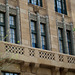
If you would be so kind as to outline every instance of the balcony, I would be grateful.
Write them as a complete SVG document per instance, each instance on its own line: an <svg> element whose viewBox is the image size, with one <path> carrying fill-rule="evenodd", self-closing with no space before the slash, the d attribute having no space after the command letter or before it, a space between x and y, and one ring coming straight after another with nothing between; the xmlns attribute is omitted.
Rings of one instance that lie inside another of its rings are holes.
<svg viewBox="0 0 75 75"><path fill-rule="evenodd" d="M16 62L16 60L18 64L19 63L23 61L23 62L32 63L37 63L41 65L44 65L57 67L71 69L75 69L75 56L64 54L51 51L44 50L30 47L28 47L21 45L13 44L5 42L0 42L0 64L4 62L6 60L10 61L13 60Z"/></svg>

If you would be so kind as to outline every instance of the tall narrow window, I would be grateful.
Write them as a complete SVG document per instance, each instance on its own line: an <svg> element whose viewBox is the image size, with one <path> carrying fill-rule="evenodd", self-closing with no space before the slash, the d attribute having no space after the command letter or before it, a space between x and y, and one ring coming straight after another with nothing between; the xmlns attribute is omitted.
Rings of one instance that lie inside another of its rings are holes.
<svg viewBox="0 0 75 75"><path fill-rule="evenodd" d="M0 13L0 41L4 41L5 39L4 37L5 35L4 31L5 33L4 29L5 27L4 18L4 14L2 13Z"/></svg>
<svg viewBox="0 0 75 75"><path fill-rule="evenodd" d="M68 47L68 51L70 55L71 53L71 48L72 50L71 45L71 33L70 35L71 32L67 30L67 37Z"/></svg>
<svg viewBox="0 0 75 75"><path fill-rule="evenodd" d="M58 32L59 40L59 44L60 52L63 53L64 52L63 49L63 38L62 29L60 28L58 28Z"/></svg>
<svg viewBox="0 0 75 75"><path fill-rule="evenodd" d="M31 35L32 47L36 48L37 46L36 35L37 37L36 30L36 22L35 21L31 21Z"/></svg>
<svg viewBox="0 0 75 75"><path fill-rule="evenodd" d="M16 43L16 33L15 35L16 28L15 21L15 17L10 15L10 42L12 43Z"/></svg>
<svg viewBox="0 0 75 75"><path fill-rule="evenodd" d="M55 8L56 12L62 13L67 15L66 4L66 0L55 0Z"/></svg>
<svg viewBox="0 0 75 75"><path fill-rule="evenodd" d="M29 3L40 6L42 7L42 0L28 0L28 4Z"/></svg>
<svg viewBox="0 0 75 75"><path fill-rule="evenodd" d="M41 37L42 45L42 49L46 49L46 40L45 29L45 25L44 24L40 24L41 30Z"/></svg>
<svg viewBox="0 0 75 75"><path fill-rule="evenodd" d="M15 73L3 72L2 71L2 75L18 75L20 74Z"/></svg>

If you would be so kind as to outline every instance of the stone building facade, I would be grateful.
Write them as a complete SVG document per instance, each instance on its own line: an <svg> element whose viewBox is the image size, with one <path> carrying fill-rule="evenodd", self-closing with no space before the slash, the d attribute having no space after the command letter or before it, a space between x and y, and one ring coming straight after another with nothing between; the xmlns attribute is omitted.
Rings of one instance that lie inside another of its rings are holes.
<svg viewBox="0 0 75 75"><path fill-rule="evenodd" d="M75 34L74 30L75 26L75 8L74 10L75 5L75 1L73 0L0 0L0 75L75 75Z"/></svg>

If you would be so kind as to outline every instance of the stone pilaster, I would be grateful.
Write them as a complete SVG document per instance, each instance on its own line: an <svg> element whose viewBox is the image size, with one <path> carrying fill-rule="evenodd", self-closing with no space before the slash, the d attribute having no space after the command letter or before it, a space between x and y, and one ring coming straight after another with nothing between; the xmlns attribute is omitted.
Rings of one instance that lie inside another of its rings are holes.
<svg viewBox="0 0 75 75"><path fill-rule="evenodd" d="M46 46L48 50L51 50L51 46L50 39L49 26L49 20L47 15L46 18Z"/></svg>
<svg viewBox="0 0 75 75"><path fill-rule="evenodd" d="M16 15L17 13L16 18L16 29L17 39L17 43L20 44L21 44L21 36L20 23L20 18L19 7L16 7Z"/></svg>
<svg viewBox="0 0 75 75"><path fill-rule="evenodd" d="M28 10L29 22L29 26L30 30L29 28L30 32L29 30L30 33L30 37L31 37L31 23L30 14L30 10ZM32 40L30 38L30 45L32 46Z"/></svg>
<svg viewBox="0 0 75 75"><path fill-rule="evenodd" d="M37 46L38 48L42 48L41 36L40 23L40 16L38 12L37 14Z"/></svg>
<svg viewBox="0 0 75 75"><path fill-rule="evenodd" d="M64 47L64 52L68 54L69 53L68 50L68 46L67 37L66 26L64 20L64 14L62 19L63 25L63 35Z"/></svg>
<svg viewBox="0 0 75 75"><path fill-rule="evenodd" d="M71 27L71 40L72 52L70 52L74 55L75 55L75 51L74 44L74 38L73 29L73 25L74 24L70 23Z"/></svg>
<svg viewBox="0 0 75 75"><path fill-rule="evenodd" d="M5 19L6 27L6 41L9 42L10 42L10 31L9 18L9 9L8 0L6 0L6 12L5 17L6 21Z"/></svg>
<svg viewBox="0 0 75 75"><path fill-rule="evenodd" d="M53 68L51 70L51 75L57 75L58 71L59 73L59 68L57 67Z"/></svg>

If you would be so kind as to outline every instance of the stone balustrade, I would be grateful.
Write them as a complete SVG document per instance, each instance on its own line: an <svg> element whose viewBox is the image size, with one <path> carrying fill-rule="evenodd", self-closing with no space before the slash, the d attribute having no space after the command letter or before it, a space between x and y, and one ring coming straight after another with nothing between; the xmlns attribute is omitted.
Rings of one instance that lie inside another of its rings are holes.
<svg viewBox="0 0 75 75"><path fill-rule="evenodd" d="M0 42L0 62L4 60L4 59L8 59L12 60L12 59L20 61L22 61L30 63L35 63L42 64L50 66L62 67L66 68L75 69L75 56L70 55L57 52L49 51L36 48L28 47L21 45L13 44L5 42Z"/></svg>

